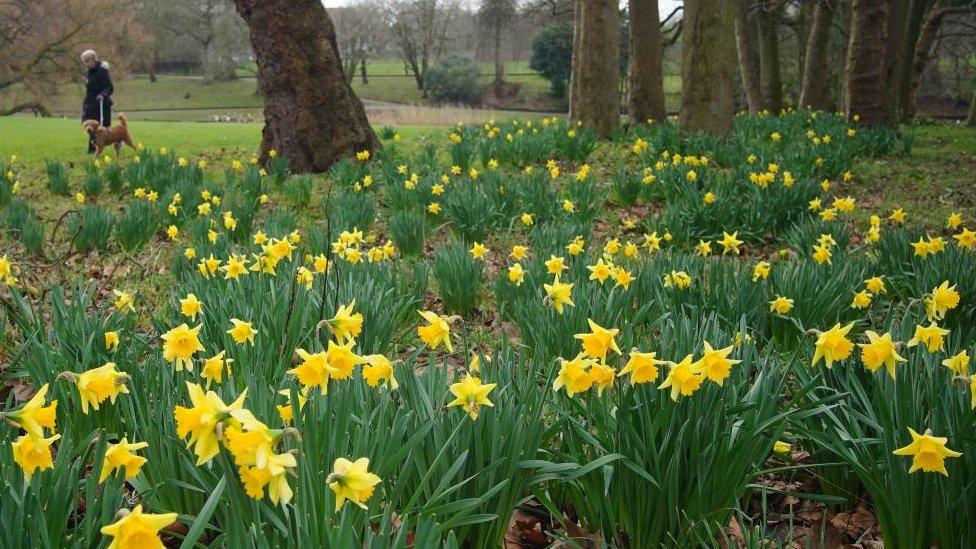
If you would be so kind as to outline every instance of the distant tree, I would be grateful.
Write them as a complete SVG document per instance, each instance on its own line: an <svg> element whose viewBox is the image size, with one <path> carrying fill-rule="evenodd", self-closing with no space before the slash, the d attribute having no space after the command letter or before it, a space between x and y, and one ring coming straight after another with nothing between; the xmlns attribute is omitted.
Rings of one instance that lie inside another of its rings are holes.
<svg viewBox="0 0 976 549"><path fill-rule="evenodd" d="M389 11L385 9L385 6L374 0L359 0L347 6L333 10L333 19L335 23L340 55L343 60L343 72L347 82L352 82L358 67L363 85L368 83L367 62L381 52L388 42L392 24Z"/></svg>
<svg viewBox="0 0 976 549"><path fill-rule="evenodd" d="M501 53L502 39L505 30L515 17L517 9L517 0L481 0L478 15L479 25L491 41L494 66L494 85L500 85L504 79L504 64Z"/></svg>
<svg viewBox="0 0 976 549"><path fill-rule="evenodd" d="M234 6L232 0L167 0L161 3L161 12L158 23L177 38L192 41L199 49L204 76L211 80L228 80L236 77L235 50L246 41L245 25L234 11Z"/></svg>
<svg viewBox="0 0 976 549"><path fill-rule="evenodd" d="M297 171L325 171L340 158L349 157L362 150L375 150L378 146L377 138L367 119L363 105L343 77L333 24L320 0L235 0L238 11L250 29L250 36L258 67L257 79L264 101L265 124L262 133L261 158L266 159L271 148L288 159L292 168Z"/></svg>
<svg viewBox="0 0 976 549"><path fill-rule="evenodd" d="M561 99L566 97L567 85L571 76L572 60L573 32L572 24L567 22L553 22L539 29L534 36L532 42L532 53L529 66L550 82L552 95L557 98Z"/></svg>
<svg viewBox="0 0 976 549"><path fill-rule="evenodd" d="M392 27L393 37L400 51L402 59L414 77L418 90L425 90L424 83L427 72L443 55L450 39L449 30L458 8L455 0L397 0L392 5Z"/></svg>
<svg viewBox="0 0 976 549"><path fill-rule="evenodd" d="M78 56L82 50L93 46L104 59L111 60L115 66L124 66L128 60L129 48L124 46L139 45L144 39L143 29L135 22L132 11L105 0L2 0L0 4L0 92L19 84L26 91L17 97L25 99L25 105L10 105L2 111L12 111L30 107L27 103L40 106L44 97L52 94L60 83L83 77L84 71ZM104 25L103 13L111 10L117 23L109 26Z"/></svg>

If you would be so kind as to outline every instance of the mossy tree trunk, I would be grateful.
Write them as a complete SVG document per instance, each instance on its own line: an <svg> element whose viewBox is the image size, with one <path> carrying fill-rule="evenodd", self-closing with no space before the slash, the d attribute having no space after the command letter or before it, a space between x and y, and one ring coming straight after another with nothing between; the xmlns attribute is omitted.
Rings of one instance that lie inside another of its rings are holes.
<svg viewBox="0 0 976 549"><path fill-rule="evenodd" d="M733 86L736 69L736 51L734 34L735 4L727 0L685 0L682 26L682 104L680 123L682 130L687 132L702 131L726 137L731 131L735 109Z"/></svg>
<svg viewBox="0 0 976 549"><path fill-rule="evenodd" d="M885 55L887 39L887 21L889 0L853 0L852 15L845 76L846 84L846 105L849 118L859 116L861 125L868 126L885 125L890 123L891 112L886 93Z"/></svg>
<svg viewBox="0 0 976 549"><path fill-rule="evenodd" d="M755 33L757 26L751 0L739 0L736 13L735 26L736 45L742 86L749 112L756 114L762 109L762 94L759 56L755 42Z"/></svg>
<svg viewBox="0 0 976 549"><path fill-rule="evenodd" d="M831 29L834 11L829 0L819 0L815 8L807 42L801 82L801 90L799 98L799 107L815 110L828 110L831 104L829 89L828 54Z"/></svg>
<svg viewBox="0 0 976 549"><path fill-rule="evenodd" d="M619 26L618 3L613 0L575 0L574 48L573 53L569 117L572 122L580 122L593 128L599 135L604 136L619 124L620 114L620 98L618 88L620 78L619 55Z"/></svg>
<svg viewBox="0 0 976 549"><path fill-rule="evenodd" d="M775 0L759 0L756 15L758 23L759 51L763 99L763 108L778 114L783 107L783 86L779 48L779 2Z"/></svg>
<svg viewBox="0 0 976 549"><path fill-rule="evenodd" d="M359 150L375 150L379 143L367 119L363 105L344 77L333 24L321 2L317 0L235 0L237 10L249 27L251 41L258 65L258 84L264 100L265 124L262 133L261 153L263 159L272 148L288 159L293 170L319 172L324 171L341 158L354 155Z"/></svg>
<svg viewBox="0 0 976 549"><path fill-rule="evenodd" d="M650 119L660 121L666 117L663 77L662 40L660 25L658 0L630 0L630 42L628 76L628 107L630 120L637 123L645 122Z"/></svg>

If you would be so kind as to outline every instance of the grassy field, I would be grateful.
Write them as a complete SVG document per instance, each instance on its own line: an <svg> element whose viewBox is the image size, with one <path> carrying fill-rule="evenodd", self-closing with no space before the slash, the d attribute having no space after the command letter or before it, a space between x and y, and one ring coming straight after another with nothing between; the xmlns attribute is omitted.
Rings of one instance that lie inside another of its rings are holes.
<svg viewBox="0 0 976 549"><path fill-rule="evenodd" d="M253 78L241 78L233 81L210 82L196 76L160 76L155 83L142 75L117 79L115 97L116 111L123 110L133 119L185 121L205 121L214 116L228 116L238 119L260 119L262 100ZM389 61L370 62L370 79L368 84L363 84L358 77L353 81L353 88L362 99L374 101L414 105L430 105L417 88L413 76L404 76L401 63ZM520 86L517 98L507 107L523 109L559 109L565 106L564 102L554 101L549 95L550 85L546 80L528 70L525 62L513 62L508 68L508 81ZM57 92L43 98L43 103L53 114L72 117L79 113L83 89L81 82L61 85ZM665 78L665 89L668 108L675 111L680 100L680 77L670 73ZM0 106L7 106L26 99L22 91L15 88L12 92L0 93ZM487 85L491 79L486 68L482 82ZM412 117L407 123L424 123L423 119ZM480 117L487 118L494 115L482 113ZM383 124L391 122L385 119L375 123Z"/></svg>
<svg viewBox="0 0 976 549"><path fill-rule="evenodd" d="M140 121L132 126L133 139L151 148L168 147L188 157L227 158L249 156L255 152L260 140L261 123L195 123ZM0 117L0 134L5 137L0 143L0 157L5 158L16 154L28 167L42 169L44 159L55 159L63 162L80 163L87 159L86 146L86 137L77 121L69 119L18 117ZM398 129L404 139L410 141L421 139L426 135L441 133L442 128L425 126L411 126ZM130 150L122 153L128 157L132 154Z"/></svg>

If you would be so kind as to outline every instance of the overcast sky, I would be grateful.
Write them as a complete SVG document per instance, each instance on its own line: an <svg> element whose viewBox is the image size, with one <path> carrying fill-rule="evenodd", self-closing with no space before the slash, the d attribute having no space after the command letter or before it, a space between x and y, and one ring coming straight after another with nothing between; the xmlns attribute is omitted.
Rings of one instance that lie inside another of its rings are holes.
<svg viewBox="0 0 976 549"><path fill-rule="evenodd" d="M668 15L675 7L681 4L681 0L659 0L659 8L662 19ZM351 3L352 0L322 0L324 5L328 7L342 6ZM477 4L477 0L463 0L464 3L469 4Z"/></svg>

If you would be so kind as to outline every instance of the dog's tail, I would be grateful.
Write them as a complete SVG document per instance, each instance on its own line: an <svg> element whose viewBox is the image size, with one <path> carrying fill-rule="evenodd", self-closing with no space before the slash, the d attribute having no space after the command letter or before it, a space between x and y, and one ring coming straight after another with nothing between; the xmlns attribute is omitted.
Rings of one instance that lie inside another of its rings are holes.
<svg viewBox="0 0 976 549"><path fill-rule="evenodd" d="M120 121L121 126L126 127L127 125L127 118L125 114L124 113L120 113L118 117Z"/></svg>

